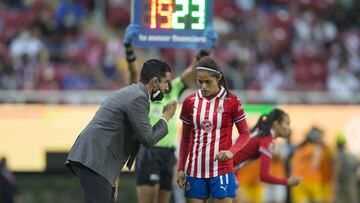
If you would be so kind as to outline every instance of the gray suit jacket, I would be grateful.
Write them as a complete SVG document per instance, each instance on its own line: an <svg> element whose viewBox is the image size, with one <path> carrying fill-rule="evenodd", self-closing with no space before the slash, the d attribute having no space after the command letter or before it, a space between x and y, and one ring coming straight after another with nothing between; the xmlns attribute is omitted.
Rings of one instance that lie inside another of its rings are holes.
<svg viewBox="0 0 360 203"><path fill-rule="evenodd" d="M146 146L153 146L168 133L166 120L160 119L152 128L149 119L149 95L145 88L144 84L139 83L125 87L114 92L105 100L85 129L80 133L67 157L66 166L71 161L78 162L98 173L106 179L110 184L114 185L116 179L126 162L132 154L136 154L140 143Z"/></svg>

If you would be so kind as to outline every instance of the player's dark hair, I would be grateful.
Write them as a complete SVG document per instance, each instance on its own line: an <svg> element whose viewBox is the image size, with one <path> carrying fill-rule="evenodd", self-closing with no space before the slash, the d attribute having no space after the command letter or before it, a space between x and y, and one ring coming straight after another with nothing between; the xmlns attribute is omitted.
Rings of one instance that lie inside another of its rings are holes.
<svg viewBox="0 0 360 203"><path fill-rule="evenodd" d="M260 136L266 136L270 135L270 132L272 125L275 121L282 122L282 121L286 115L287 116L288 114L282 110L277 108L274 108L269 114L265 114L259 117L258 121L257 122L254 127L250 130L251 133L255 131L257 131L257 135Z"/></svg>
<svg viewBox="0 0 360 203"><path fill-rule="evenodd" d="M219 78L220 76L221 73L222 75L222 77L219 82L219 85L224 87L225 88L227 92L229 92L225 78L225 76L221 68L216 61L212 58L208 56L205 56L201 58L197 61L196 67L204 67L212 69L216 71L219 71L220 73L211 72L214 77Z"/></svg>
<svg viewBox="0 0 360 203"><path fill-rule="evenodd" d="M259 130L259 128L262 124L263 120L266 119L267 116L268 115L264 114L260 116L257 121L255 125L250 129L250 133L251 133L255 132L258 128Z"/></svg>
<svg viewBox="0 0 360 203"><path fill-rule="evenodd" d="M148 60L143 64L142 69L140 75L140 82L145 83L143 84L148 84L151 79L155 77L159 79L164 78L167 72L171 72L170 66L164 61L163 61L156 59L151 59L149 60Z"/></svg>

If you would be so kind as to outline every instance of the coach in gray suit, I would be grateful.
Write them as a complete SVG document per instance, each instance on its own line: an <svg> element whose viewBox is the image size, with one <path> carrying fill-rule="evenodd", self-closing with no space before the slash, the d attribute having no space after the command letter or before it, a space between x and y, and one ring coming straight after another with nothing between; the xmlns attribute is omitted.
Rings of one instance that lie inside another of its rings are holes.
<svg viewBox="0 0 360 203"><path fill-rule="evenodd" d="M77 138L68 156L65 164L72 169L76 176L80 179L80 183L87 203L100 203L115 202L114 196L116 179L126 162L129 169L133 162L139 147L140 143L146 146L153 146L168 133L167 125L167 121L173 117L176 109L176 102L172 102L163 108L163 116L152 128L149 119L149 100L162 100L162 93L169 90L169 84L171 79L170 68L168 64L160 60L152 59L144 63L141 71L139 83L130 85L114 92L105 100L90 122Z"/></svg>

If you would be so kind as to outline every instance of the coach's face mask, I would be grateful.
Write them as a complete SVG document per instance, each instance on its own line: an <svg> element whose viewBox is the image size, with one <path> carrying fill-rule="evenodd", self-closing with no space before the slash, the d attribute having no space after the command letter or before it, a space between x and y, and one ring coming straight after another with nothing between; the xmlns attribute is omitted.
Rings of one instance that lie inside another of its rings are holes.
<svg viewBox="0 0 360 203"><path fill-rule="evenodd" d="M164 96L160 89L159 81L158 83L157 81L158 85L158 90L154 91L154 89L151 94L151 101L160 101L162 100Z"/></svg>

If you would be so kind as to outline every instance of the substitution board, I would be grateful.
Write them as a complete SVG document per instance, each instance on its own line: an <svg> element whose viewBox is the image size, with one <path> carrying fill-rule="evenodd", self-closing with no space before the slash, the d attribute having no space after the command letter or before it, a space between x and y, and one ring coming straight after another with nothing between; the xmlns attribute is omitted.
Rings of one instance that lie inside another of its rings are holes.
<svg viewBox="0 0 360 203"><path fill-rule="evenodd" d="M213 0L132 0L132 23L139 25L140 31L138 36L133 43L135 46L148 47L162 47L185 48L209 48L212 46L212 42L208 38L209 31L212 30L213 12Z"/></svg>

